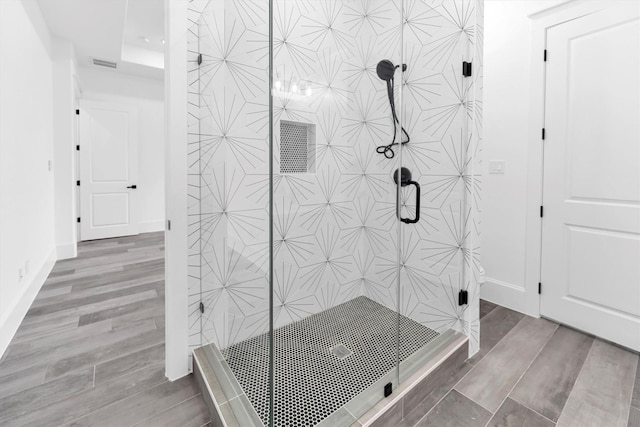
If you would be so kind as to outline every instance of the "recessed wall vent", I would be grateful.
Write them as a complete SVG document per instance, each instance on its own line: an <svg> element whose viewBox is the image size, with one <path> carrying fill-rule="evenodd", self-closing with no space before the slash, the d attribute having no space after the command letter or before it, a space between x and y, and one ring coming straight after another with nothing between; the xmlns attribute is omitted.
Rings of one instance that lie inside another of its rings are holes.
<svg viewBox="0 0 640 427"><path fill-rule="evenodd" d="M292 174L303 173L315 173L316 144L315 129L315 124L294 122L282 120L280 123L280 173Z"/></svg>
<svg viewBox="0 0 640 427"><path fill-rule="evenodd" d="M94 65L99 66L111 68L116 69L117 67L117 63L109 61L93 58L93 60L92 60Z"/></svg>

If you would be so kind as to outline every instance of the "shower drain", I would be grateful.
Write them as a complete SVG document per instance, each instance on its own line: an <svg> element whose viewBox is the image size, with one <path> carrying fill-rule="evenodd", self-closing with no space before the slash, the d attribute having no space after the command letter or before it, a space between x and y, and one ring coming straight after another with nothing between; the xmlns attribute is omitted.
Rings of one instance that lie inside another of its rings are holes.
<svg viewBox="0 0 640 427"><path fill-rule="evenodd" d="M330 348L331 353L341 360L346 358L353 354L353 352L347 347L343 344L339 344L335 346Z"/></svg>

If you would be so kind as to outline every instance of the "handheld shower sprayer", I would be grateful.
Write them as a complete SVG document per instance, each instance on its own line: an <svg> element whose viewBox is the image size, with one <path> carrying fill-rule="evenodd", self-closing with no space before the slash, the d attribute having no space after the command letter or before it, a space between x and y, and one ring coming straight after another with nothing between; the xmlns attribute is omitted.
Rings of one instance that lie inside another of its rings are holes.
<svg viewBox="0 0 640 427"><path fill-rule="evenodd" d="M384 59L377 64L376 70L378 77L386 82L387 86L387 91L389 102L391 109L394 127L393 139L391 144L377 147L376 151L381 154L384 154L386 158L390 159L394 157L395 154L393 150L393 145L404 144L410 142L410 137L405 129L401 125L400 128L406 137L406 141L396 142L397 127L400 123L396 112L394 94L394 78L396 69L401 67L399 65L395 65L389 60ZM407 64L402 64L402 72L406 71L407 67Z"/></svg>

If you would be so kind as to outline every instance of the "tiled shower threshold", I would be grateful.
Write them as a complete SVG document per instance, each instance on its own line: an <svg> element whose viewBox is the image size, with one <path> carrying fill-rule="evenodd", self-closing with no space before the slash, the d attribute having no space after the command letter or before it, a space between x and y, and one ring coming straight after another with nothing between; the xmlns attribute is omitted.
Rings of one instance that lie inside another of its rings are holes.
<svg viewBox="0 0 640 427"><path fill-rule="evenodd" d="M293 324L276 329L276 395L274 424L278 426L328 426L375 425L378 418L388 411L392 411L406 399L415 400L415 393L425 394L425 390L437 387L437 380L444 377L433 373L455 368L467 358L467 337L452 331L439 334L364 297L360 297L351 301ZM262 426L268 415L266 406L268 398L265 355L266 336L258 336L220 351L213 344L194 350L194 372L209 408L214 426ZM395 329L391 323L400 318L401 344L400 385L397 384L394 359ZM387 399L382 395L386 383L393 383L393 393ZM330 352L339 343L345 343L347 352Z"/></svg>

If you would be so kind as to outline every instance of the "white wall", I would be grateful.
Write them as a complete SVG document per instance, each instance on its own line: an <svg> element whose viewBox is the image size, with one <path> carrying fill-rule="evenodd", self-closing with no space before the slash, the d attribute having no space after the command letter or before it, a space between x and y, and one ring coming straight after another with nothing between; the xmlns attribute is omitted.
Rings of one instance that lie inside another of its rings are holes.
<svg viewBox="0 0 640 427"><path fill-rule="evenodd" d="M166 43L165 52L165 86L166 100L165 109L167 120L165 128L165 158L167 182L166 189L166 214L171 223L171 228L165 235L165 289L166 347L165 372L167 377L172 381L188 374L190 369L190 358L187 351L189 338L188 315L188 278L187 196L188 192L187 177L187 94L185 88L187 77L187 4L186 0L164 0L165 12Z"/></svg>
<svg viewBox="0 0 640 427"><path fill-rule="evenodd" d="M531 21L526 14L529 1L486 1L485 6L484 123L484 186L482 219L484 239L483 244L483 266L486 272L486 282L482 289L482 298L496 299L495 295L488 295L487 289L497 286L506 286L524 290L527 189L527 160L529 117L529 104L527 100L530 88L529 68L531 57ZM506 161L505 174L489 174L489 163L494 160Z"/></svg>
<svg viewBox="0 0 640 427"><path fill-rule="evenodd" d="M164 87L162 81L142 78L105 70L90 68L80 68L79 72L82 89L82 99L100 100L135 106L139 112L139 179L137 193L139 210L138 215L140 232L162 231L165 227L165 202L164 127Z"/></svg>
<svg viewBox="0 0 640 427"><path fill-rule="evenodd" d="M0 355L3 353L55 261L54 210L54 175L47 164L54 159L53 116L52 61L50 57L51 40L37 4L30 0L1 0L0 5L0 261ZM18 272L21 268L24 275L20 280Z"/></svg>

